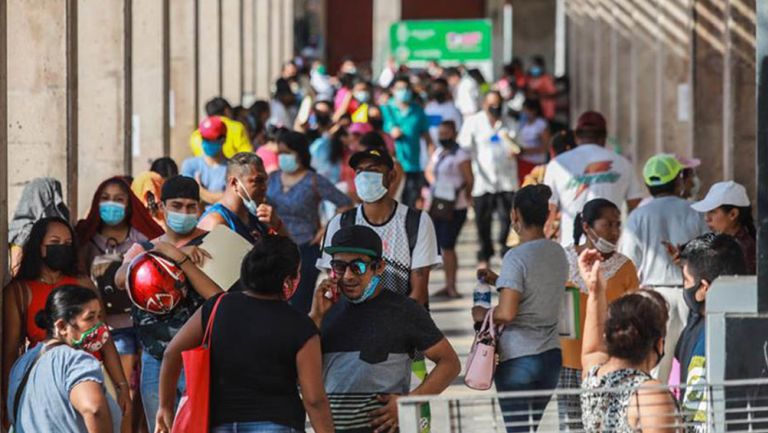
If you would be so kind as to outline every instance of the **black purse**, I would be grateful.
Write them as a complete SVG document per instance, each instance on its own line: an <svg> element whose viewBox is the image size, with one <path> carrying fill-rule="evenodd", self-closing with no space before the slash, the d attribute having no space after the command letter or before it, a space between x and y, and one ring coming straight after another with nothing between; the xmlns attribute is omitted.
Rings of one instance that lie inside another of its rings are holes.
<svg viewBox="0 0 768 433"><path fill-rule="evenodd" d="M452 221L454 218L456 204L456 200L448 200L435 197L433 192L432 200L430 205L429 214L433 220L440 221ZM435 165L434 171L436 184L438 182L437 175L440 164L447 156L452 154L455 152L445 152L440 158ZM460 190L456 192L457 197Z"/></svg>

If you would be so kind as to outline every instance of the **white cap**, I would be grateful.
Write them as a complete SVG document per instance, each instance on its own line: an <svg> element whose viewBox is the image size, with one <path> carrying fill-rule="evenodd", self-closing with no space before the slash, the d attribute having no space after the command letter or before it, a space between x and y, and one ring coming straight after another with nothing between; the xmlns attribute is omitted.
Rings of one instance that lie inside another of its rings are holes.
<svg viewBox="0 0 768 433"><path fill-rule="evenodd" d="M724 205L740 207L745 207L750 206L750 201L744 186L733 181L717 182L711 187L704 199L691 205L693 209L699 212L705 213Z"/></svg>

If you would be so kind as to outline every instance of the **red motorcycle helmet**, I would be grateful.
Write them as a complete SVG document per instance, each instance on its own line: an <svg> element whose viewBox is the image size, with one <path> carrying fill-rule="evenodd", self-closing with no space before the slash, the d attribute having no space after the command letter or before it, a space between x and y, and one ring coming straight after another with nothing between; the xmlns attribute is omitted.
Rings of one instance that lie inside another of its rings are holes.
<svg viewBox="0 0 768 433"><path fill-rule="evenodd" d="M140 309L154 314L163 315L173 310L186 295L186 278L183 272L175 263L156 253L150 252L145 252L133 259L128 267L126 283L128 295L133 304Z"/></svg>

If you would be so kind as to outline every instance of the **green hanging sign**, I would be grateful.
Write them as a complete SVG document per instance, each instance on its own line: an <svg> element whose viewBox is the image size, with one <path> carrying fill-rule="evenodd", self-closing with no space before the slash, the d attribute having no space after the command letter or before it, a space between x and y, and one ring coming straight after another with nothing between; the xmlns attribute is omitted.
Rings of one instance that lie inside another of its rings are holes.
<svg viewBox="0 0 768 433"><path fill-rule="evenodd" d="M492 57L492 25L490 20L480 19L476 20L423 20L403 21L393 24L390 28L390 45L393 56L398 63L423 62L434 60L454 62L485 61L490 61Z"/></svg>

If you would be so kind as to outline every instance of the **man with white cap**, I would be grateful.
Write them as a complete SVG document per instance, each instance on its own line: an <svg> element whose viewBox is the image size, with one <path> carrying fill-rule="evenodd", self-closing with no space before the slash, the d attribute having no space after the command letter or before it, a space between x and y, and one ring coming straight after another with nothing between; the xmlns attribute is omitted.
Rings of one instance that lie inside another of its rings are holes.
<svg viewBox="0 0 768 433"><path fill-rule="evenodd" d="M691 205L694 210L704 214L707 225L711 231L732 236L737 240L742 250L749 274L756 274L756 230L753 219L750 200L744 186L733 181L717 182L712 186L704 199Z"/></svg>
<svg viewBox="0 0 768 433"><path fill-rule="evenodd" d="M657 377L661 382L666 382L670 372L674 349L688 316L688 308L684 302L682 288L683 276L671 253L690 240L709 231L700 215L691 208L689 202L680 197L685 183L682 176L683 166L673 154L657 154L647 161L643 170L644 181L654 200L630 214L621 237L619 251L633 261L637 268L641 287L653 289L661 294L667 301L670 307L664 356L659 366Z"/></svg>

